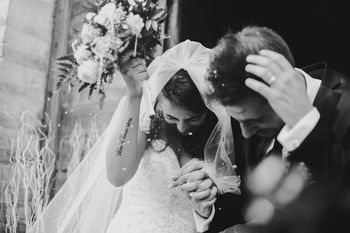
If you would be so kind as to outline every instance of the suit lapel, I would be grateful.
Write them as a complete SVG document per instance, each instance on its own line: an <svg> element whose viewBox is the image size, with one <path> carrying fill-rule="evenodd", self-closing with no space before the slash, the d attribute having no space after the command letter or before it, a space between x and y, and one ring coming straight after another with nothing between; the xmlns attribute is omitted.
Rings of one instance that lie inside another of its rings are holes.
<svg viewBox="0 0 350 233"><path fill-rule="evenodd" d="M321 120L326 121L329 125L333 125L336 115L335 113L341 94L334 90L340 85L340 81L338 77L332 71L327 69L326 63L318 63L302 69L306 72L313 78L321 79L322 81L320 88L317 93L315 100L313 104L318 110L321 116Z"/></svg>

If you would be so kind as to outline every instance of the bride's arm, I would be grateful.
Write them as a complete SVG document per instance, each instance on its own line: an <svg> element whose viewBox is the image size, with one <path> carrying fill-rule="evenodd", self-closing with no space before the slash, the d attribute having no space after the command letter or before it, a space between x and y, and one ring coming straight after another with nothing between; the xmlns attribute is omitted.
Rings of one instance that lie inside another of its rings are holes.
<svg viewBox="0 0 350 233"><path fill-rule="evenodd" d="M142 60L138 58L130 60L121 66L121 72L126 83L127 91L125 107L125 111L122 112L123 116L121 122L118 123L119 127L115 129L111 137L108 139L106 161L107 176L109 181L115 186L121 186L125 184L134 176L146 147L146 137L145 133L139 130L139 120L142 91L141 87L142 81L148 78L147 70Z"/></svg>

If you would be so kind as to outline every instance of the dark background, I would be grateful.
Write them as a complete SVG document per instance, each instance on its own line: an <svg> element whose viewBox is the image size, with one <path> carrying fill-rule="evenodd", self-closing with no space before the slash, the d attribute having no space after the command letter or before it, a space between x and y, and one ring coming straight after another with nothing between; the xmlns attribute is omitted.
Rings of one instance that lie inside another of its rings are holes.
<svg viewBox="0 0 350 233"><path fill-rule="evenodd" d="M247 25L267 26L279 33L286 41L290 47L295 58L297 67L301 68L308 65L321 61L327 62L330 67L350 76L350 8L345 6L347 1L331 1L317 0L275 1L209 0L180 0L180 41L187 39L198 41L209 48L214 47L220 37L225 34L228 30L236 31Z"/></svg>

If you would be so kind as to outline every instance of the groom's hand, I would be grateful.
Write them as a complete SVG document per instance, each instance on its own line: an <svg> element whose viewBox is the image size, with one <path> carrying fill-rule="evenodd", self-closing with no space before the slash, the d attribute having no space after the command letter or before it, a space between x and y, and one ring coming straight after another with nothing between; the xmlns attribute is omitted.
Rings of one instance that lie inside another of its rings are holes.
<svg viewBox="0 0 350 233"><path fill-rule="evenodd" d="M289 127L292 127L309 112L312 110L313 106L307 94L305 80L303 76L298 72L294 68L285 57L278 53L268 50L261 50L259 55L249 55L246 59L249 64L245 67L246 71L259 77L268 84L249 78L245 82L246 86L257 92L267 99L270 105L273 109Z"/></svg>
<svg viewBox="0 0 350 233"><path fill-rule="evenodd" d="M197 213L198 214L204 218L208 218L210 215L212 211L213 206L216 201L217 191L218 191L212 180L208 177L207 179L200 183L198 187L195 191L187 191L185 187L183 189L184 191L188 193L188 194L191 199L193 208Z"/></svg>

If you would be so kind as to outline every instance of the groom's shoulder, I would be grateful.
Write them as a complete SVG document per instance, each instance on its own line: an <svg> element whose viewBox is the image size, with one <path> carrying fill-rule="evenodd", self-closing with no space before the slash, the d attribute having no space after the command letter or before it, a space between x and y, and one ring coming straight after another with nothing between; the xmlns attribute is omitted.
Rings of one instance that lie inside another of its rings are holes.
<svg viewBox="0 0 350 233"><path fill-rule="evenodd" d="M319 106L324 110L322 113L331 116L332 128L338 138L343 139L342 141L350 141L350 106L349 102L350 98L350 77L335 70L331 68L324 62L320 62L301 69L312 77L321 80L321 88L318 93Z"/></svg>
<svg viewBox="0 0 350 233"><path fill-rule="evenodd" d="M322 85L330 88L334 90L349 92L350 92L350 76L344 74L331 68L326 62L319 62L302 68L303 71L307 73L312 77L316 79L320 79L322 81Z"/></svg>

